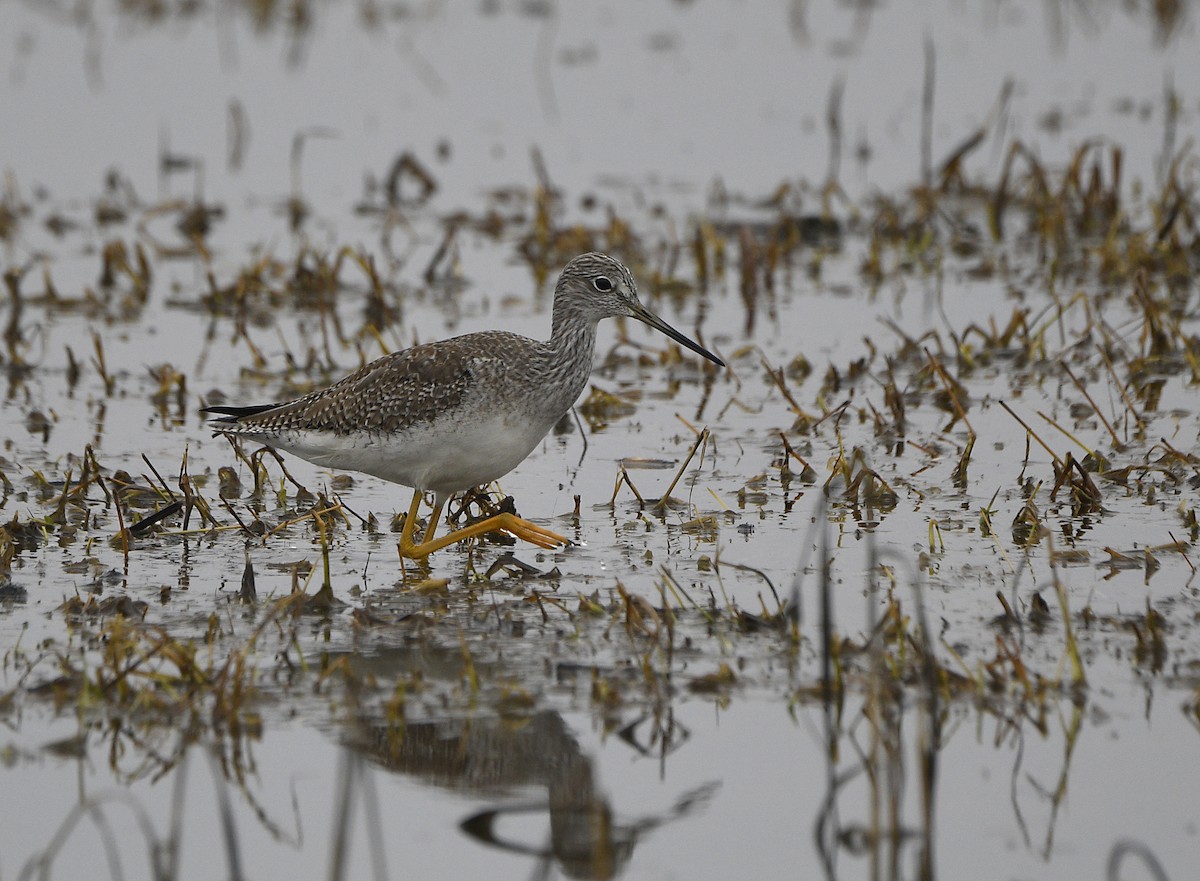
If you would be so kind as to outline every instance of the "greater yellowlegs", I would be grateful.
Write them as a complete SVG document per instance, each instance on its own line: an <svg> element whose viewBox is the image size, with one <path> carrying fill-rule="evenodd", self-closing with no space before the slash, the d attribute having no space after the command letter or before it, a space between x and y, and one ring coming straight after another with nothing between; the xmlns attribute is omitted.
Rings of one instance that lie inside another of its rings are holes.
<svg viewBox="0 0 1200 881"><path fill-rule="evenodd" d="M437 539L433 538L445 503L452 494L495 481L522 462L577 400L591 373L597 323L605 317L633 316L722 367L724 362L656 316L640 302L633 276L621 262L601 253L588 253L569 261L559 277L553 301L551 338L545 342L498 330L473 333L388 354L330 386L288 402L242 407L214 406L205 410L218 416L211 424L215 431L264 444L325 467L365 473L415 489L398 548L402 557L419 559L453 543L489 532L504 531L545 549L568 543L566 538L512 514L502 513ZM413 533L423 492L434 493L434 507L421 543L413 542Z"/></svg>

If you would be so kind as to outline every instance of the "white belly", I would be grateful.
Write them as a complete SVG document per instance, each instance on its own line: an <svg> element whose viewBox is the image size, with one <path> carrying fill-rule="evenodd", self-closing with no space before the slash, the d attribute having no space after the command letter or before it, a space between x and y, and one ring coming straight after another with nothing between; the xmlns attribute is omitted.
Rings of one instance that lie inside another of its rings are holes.
<svg viewBox="0 0 1200 881"><path fill-rule="evenodd" d="M396 434L362 433L346 435L318 432L286 432L273 436L258 436L257 440L321 466L339 470L357 471L420 490L449 493L488 483L506 474L527 457L546 435L550 427L528 420L520 421L498 416L455 420L443 419Z"/></svg>

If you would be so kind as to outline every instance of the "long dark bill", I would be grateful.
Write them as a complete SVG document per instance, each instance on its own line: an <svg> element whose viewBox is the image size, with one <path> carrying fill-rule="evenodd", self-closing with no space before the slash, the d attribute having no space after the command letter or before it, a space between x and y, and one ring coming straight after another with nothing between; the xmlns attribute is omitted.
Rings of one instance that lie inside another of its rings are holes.
<svg viewBox="0 0 1200 881"><path fill-rule="evenodd" d="M726 366L722 360L671 326L639 303L631 309L634 317L661 332L683 346L722 367Z"/></svg>

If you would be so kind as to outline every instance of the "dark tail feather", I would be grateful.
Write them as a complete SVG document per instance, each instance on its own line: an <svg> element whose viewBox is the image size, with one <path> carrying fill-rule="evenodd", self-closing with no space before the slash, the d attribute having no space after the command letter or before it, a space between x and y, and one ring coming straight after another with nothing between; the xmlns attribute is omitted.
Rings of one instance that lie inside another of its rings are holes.
<svg viewBox="0 0 1200 881"><path fill-rule="evenodd" d="M216 415L212 422L230 424L237 423L241 418L256 415L279 406L277 403L245 406L212 406L201 408L201 412Z"/></svg>

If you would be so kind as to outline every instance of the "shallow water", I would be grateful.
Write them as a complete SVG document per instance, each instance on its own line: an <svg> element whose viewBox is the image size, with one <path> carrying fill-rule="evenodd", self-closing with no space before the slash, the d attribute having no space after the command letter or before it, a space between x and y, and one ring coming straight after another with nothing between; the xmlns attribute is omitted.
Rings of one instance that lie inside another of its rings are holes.
<svg viewBox="0 0 1200 881"><path fill-rule="evenodd" d="M337 747L336 737L299 722L272 724L262 740L248 746L244 760L250 772L243 787L227 784L204 748L192 747L183 766L154 783L113 778L97 742L94 762L47 756L35 742L8 741L22 756L4 772L12 791L39 792L37 811L13 811L6 818L6 838L28 854L48 845L56 828L45 817L66 817L81 799L99 805L128 877L146 877L148 832L133 819L132 800L160 840L167 840L176 778L182 773L180 877L225 876L232 853L247 878L322 874L332 858L341 777L354 773L345 877L372 877L373 861L381 857L388 874L450 879L470 871L525 878L533 872L600 878L606 864L614 874L675 878L684 867L710 878L750 872L763 878L823 872L817 820L826 813L827 775L818 713L801 712L794 721L777 702L738 697L724 710L694 698L675 701L670 720L680 744L667 758L644 754L613 734L602 736L590 714L546 712L522 723L475 722L427 724L407 732L408 751L389 765ZM1102 877L1115 845L1132 840L1148 848L1173 877L1185 875L1195 849L1193 729L1170 699L1155 699L1144 716L1086 710L1071 743L1064 734L1076 720L1065 703L1045 736L1008 730L968 710L956 712L940 758L937 869L947 877ZM841 789L834 827L844 838L831 855L837 877L869 876L869 785L854 759L833 768L850 776ZM53 860L54 877L72 877L94 871L103 849L95 817L84 817ZM894 856L902 874L915 873L918 840L911 837L880 850L885 868ZM493 813L490 842L462 832L460 823ZM229 799L236 844L224 844L217 826L222 797ZM921 819L915 798L900 804L903 826L914 834ZM1142 703L1146 694L1125 691L1100 704ZM1131 785L1129 762L1137 752L1137 785ZM1145 870L1126 856L1128 875ZM1154 750L1137 747L1153 736Z"/></svg>

